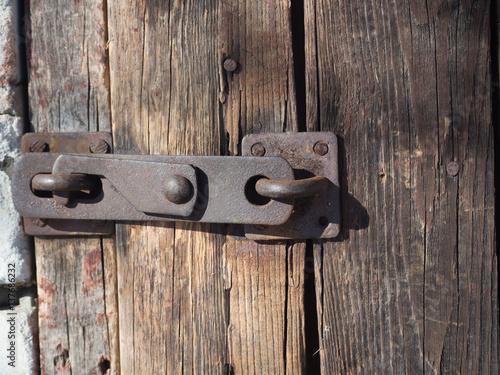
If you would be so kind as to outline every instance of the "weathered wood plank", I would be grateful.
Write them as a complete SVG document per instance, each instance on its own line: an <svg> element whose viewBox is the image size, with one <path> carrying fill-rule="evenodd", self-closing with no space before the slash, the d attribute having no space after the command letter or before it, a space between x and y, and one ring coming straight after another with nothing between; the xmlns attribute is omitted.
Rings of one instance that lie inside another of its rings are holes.
<svg viewBox="0 0 500 375"><path fill-rule="evenodd" d="M229 369L236 374L269 373L303 373L305 368L304 289L304 273L305 243L282 245L257 244L252 241L236 240L229 238L226 247L226 265L228 274L226 282L227 302L229 306L228 349ZM238 155L242 137L249 133L298 131L292 49L290 5L288 1L250 2L232 0L222 2L219 51L222 64L228 58L238 62L236 72L222 71L220 93L221 105L228 147L228 155Z"/></svg>
<svg viewBox="0 0 500 375"><path fill-rule="evenodd" d="M230 1L187 1L134 3L113 1L108 3L110 39L111 93L115 147L117 151L129 153L222 155L238 154L241 137L249 132L296 130L295 105L288 2L282 1L267 4ZM304 245L259 245L225 236L226 228L215 225L150 223L143 225L119 225L117 234L121 364L123 373L222 373L301 372L304 366L303 299ZM230 56L240 64L234 75L223 70L223 61Z"/></svg>
<svg viewBox="0 0 500 375"><path fill-rule="evenodd" d="M116 239L115 236L109 236L102 239L102 258L104 266L105 316L100 311L99 320L106 319L108 332L109 348L109 358L100 357L100 369L104 374L108 365L111 373L105 375L115 375L120 374L119 324L118 295L117 272Z"/></svg>
<svg viewBox="0 0 500 375"><path fill-rule="evenodd" d="M38 131L110 131L110 126L107 83L106 82L105 17L102 0L87 0L72 4L61 4L56 0L43 2L32 1L30 7L29 80L30 109L32 125Z"/></svg>
<svg viewBox="0 0 500 375"><path fill-rule="evenodd" d="M113 115L113 134L118 152L144 154L194 154L211 155L220 153L220 117L218 107L217 2L137 2L109 1L108 5L110 38L111 92ZM157 374L162 373L222 373L225 367L225 325L223 299L221 250L224 239L217 226L186 224L151 224L119 225L117 231L119 304L120 308L120 343L123 373Z"/></svg>
<svg viewBox="0 0 500 375"><path fill-rule="evenodd" d="M315 248L322 373L498 373L498 291L494 228L494 192L490 52L490 1L399 2L386 0L376 4L362 1L340 2L306 0L306 68L308 129L334 130L341 137L343 230L339 240L317 244ZM453 161L459 165L458 176L446 169Z"/></svg>
<svg viewBox="0 0 500 375"><path fill-rule="evenodd" d="M115 271L112 267L114 252L113 240L95 238L83 239L35 239L39 307L41 374L64 373L77 373L87 374L104 373L113 364L112 373L118 373L116 340L118 332L116 322L116 306L113 302L117 290L113 287L106 290L106 283L112 280ZM106 79L105 18L102 0L90 0L60 5L58 1L30 2L29 41L29 97L32 126L37 131L93 131L110 129L107 83ZM103 262L103 253L111 265L107 268Z"/></svg>

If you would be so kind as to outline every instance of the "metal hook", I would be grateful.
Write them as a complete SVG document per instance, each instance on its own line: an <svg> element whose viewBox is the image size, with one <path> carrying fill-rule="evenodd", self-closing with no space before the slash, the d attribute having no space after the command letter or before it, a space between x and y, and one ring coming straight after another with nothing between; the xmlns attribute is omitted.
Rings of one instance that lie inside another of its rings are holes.
<svg viewBox="0 0 500 375"><path fill-rule="evenodd" d="M98 180L95 176L91 176L84 174L38 174L33 177L32 182L32 189L40 191L66 191L64 192L72 191L93 190L98 188Z"/></svg>
<svg viewBox="0 0 500 375"><path fill-rule="evenodd" d="M328 186L328 179L323 176L314 176L316 177L298 180L290 180L284 181L276 180L272 180L265 178L258 180L255 186L257 193L265 197L276 199L284 199L308 197L317 195L325 191Z"/></svg>

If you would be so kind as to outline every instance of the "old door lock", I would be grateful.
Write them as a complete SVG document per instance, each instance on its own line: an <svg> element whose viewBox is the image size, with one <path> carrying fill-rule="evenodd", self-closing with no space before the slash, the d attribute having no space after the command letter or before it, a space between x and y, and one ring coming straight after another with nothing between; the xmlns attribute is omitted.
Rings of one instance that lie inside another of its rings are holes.
<svg viewBox="0 0 500 375"><path fill-rule="evenodd" d="M177 156L112 154L110 133L93 133L30 133L24 136L22 142L23 153L16 163L12 185L12 190L15 206L24 217L25 231L32 235L86 235L107 234L113 231L113 221L180 221L245 224L245 237L257 240L268 239L333 238L339 233L339 192L336 136L330 132L307 133L259 134L246 135L242 143L242 156Z"/></svg>

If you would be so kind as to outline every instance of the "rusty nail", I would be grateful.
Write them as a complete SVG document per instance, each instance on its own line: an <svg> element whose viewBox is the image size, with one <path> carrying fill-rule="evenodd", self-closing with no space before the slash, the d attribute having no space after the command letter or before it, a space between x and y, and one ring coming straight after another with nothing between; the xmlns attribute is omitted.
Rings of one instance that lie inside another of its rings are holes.
<svg viewBox="0 0 500 375"><path fill-rule="evenodd" d="M314 146L314 151L317 155L322 156L326 155L328 152L328 146L325 142L321 141L318 141Z"/></svg>
<svg viewBox="0 0 500 375"><path fill-rule="evenodd" d="M254 227L255 229L263 231L263 230L267 229L267 225L256 224L255 226L254 224Z"/></svg>
<svg viewBox="0 0 500 375"><path fill-rule="evenodd" d="M40 227L43 227L47 225L47 219L35 218L32 219L33 224L34 224Z"/></svg>
<svg viewBox="0 0 500 375"><path fill-rule="evenodd" d="M459 171L459 166L457 162L449 162L446 168L448 174L453 177L458 175Z"/></svg>
<svg viewBox="0 0 500 375"><path fill-rule="evenodd" d="M237 69L238 65L238 63L232 59L226 59L223 64L224 69L229 72L233 72Z"/></svg>
<svg viewBox="0 0 500 375"><path fill-rule="evenodd" d="M164 188L164 193L167 199L171 202L175 204L184 204L190 201L193 195L193 188L191 182L186 178L182 176L178 175L173 175L168 177L165 183Z"/></svg>
<svg viewBox="0 0 500 375"><path fill-rule="evenodd" d="M106 223L106 221L104 220L92 220L91 223L93 227L103 227Z"/></svg>
<svg viewBox="0 0 500 375"><path fill-rule="evenodd" d="M261 157L265 155L266 151L266 150L262 143L258 142L260 143L254 143L256 144L252 145L251 150L252 155L255 156Z"/></svg>
<svg viewBox="0 0 500 375"><path fill-rule="evenodd" d="M47 143L44 142L39 140L37 140L30 144L30 151L33 152L45 152L47 149Z"/></svg>
<svg viewBox="0 0 500 375"><path fill-rule="evenodd" d="M107 142L101 139L95 139L91 141L89 148L92 153L104 154L108 152L109 148L109 146Z"/></svg>

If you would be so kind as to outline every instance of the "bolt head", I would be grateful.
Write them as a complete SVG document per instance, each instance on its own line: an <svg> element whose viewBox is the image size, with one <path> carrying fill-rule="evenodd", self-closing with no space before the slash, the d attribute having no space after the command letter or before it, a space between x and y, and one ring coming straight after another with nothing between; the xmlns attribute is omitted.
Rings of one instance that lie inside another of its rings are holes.
<svg viewBox="0 0 500 375"><path fill-rule="evenodd" d="M164 193L167 199L171 202L175 204L184 204L190 201L193 196L193 187L190 181L186 178L182 176L178 175L173 175L168 177L165 183L164 188Z"/></svg>
<svg viewBox="0 0 500 375"><path fill-rule="evenodd" d="M30 152L43 152L47 151L48 146L47 143L39 140L37 140L30 144Z"/></svg>
<svg viewBox="0 0 500 375"><path fill-rule="evenodd" d="M238 67L238 63L235 61L231 59L226 59L223 64L224 69L229 72L234 72L237 68Z"/></svg>
<svg viewBox="0 0 500 375"><path fill-rule="evenodd" d="M104 154L108 152L109 148L109 146L107 142L101 139L95 139L93 140L92 140L89 146L90 151L93 153Z"/></svg>
<svg viewBox="0 0 500 375"><path fill-rule="evenodd" d="M448 174L453 177L457 176L459 172L459 164L456 162L449 162L446 168Z"/></svg>
<svg viewBox="0 0 500 375"><path fill-rule="evenodd" d="M258 142L260 143L255 143L251 148L251 154L254 156L261 157L265 155L266 151L266 150L262 143Z"/></svg>
<svg viewBox="0 0 500 375"><path fill-rule="evenodd" d="M319 141L318 143L317 141L313 148L315 153L320 156L323 156L327 154L329 149L328 146L328 144L322 141Z"/></svg>

